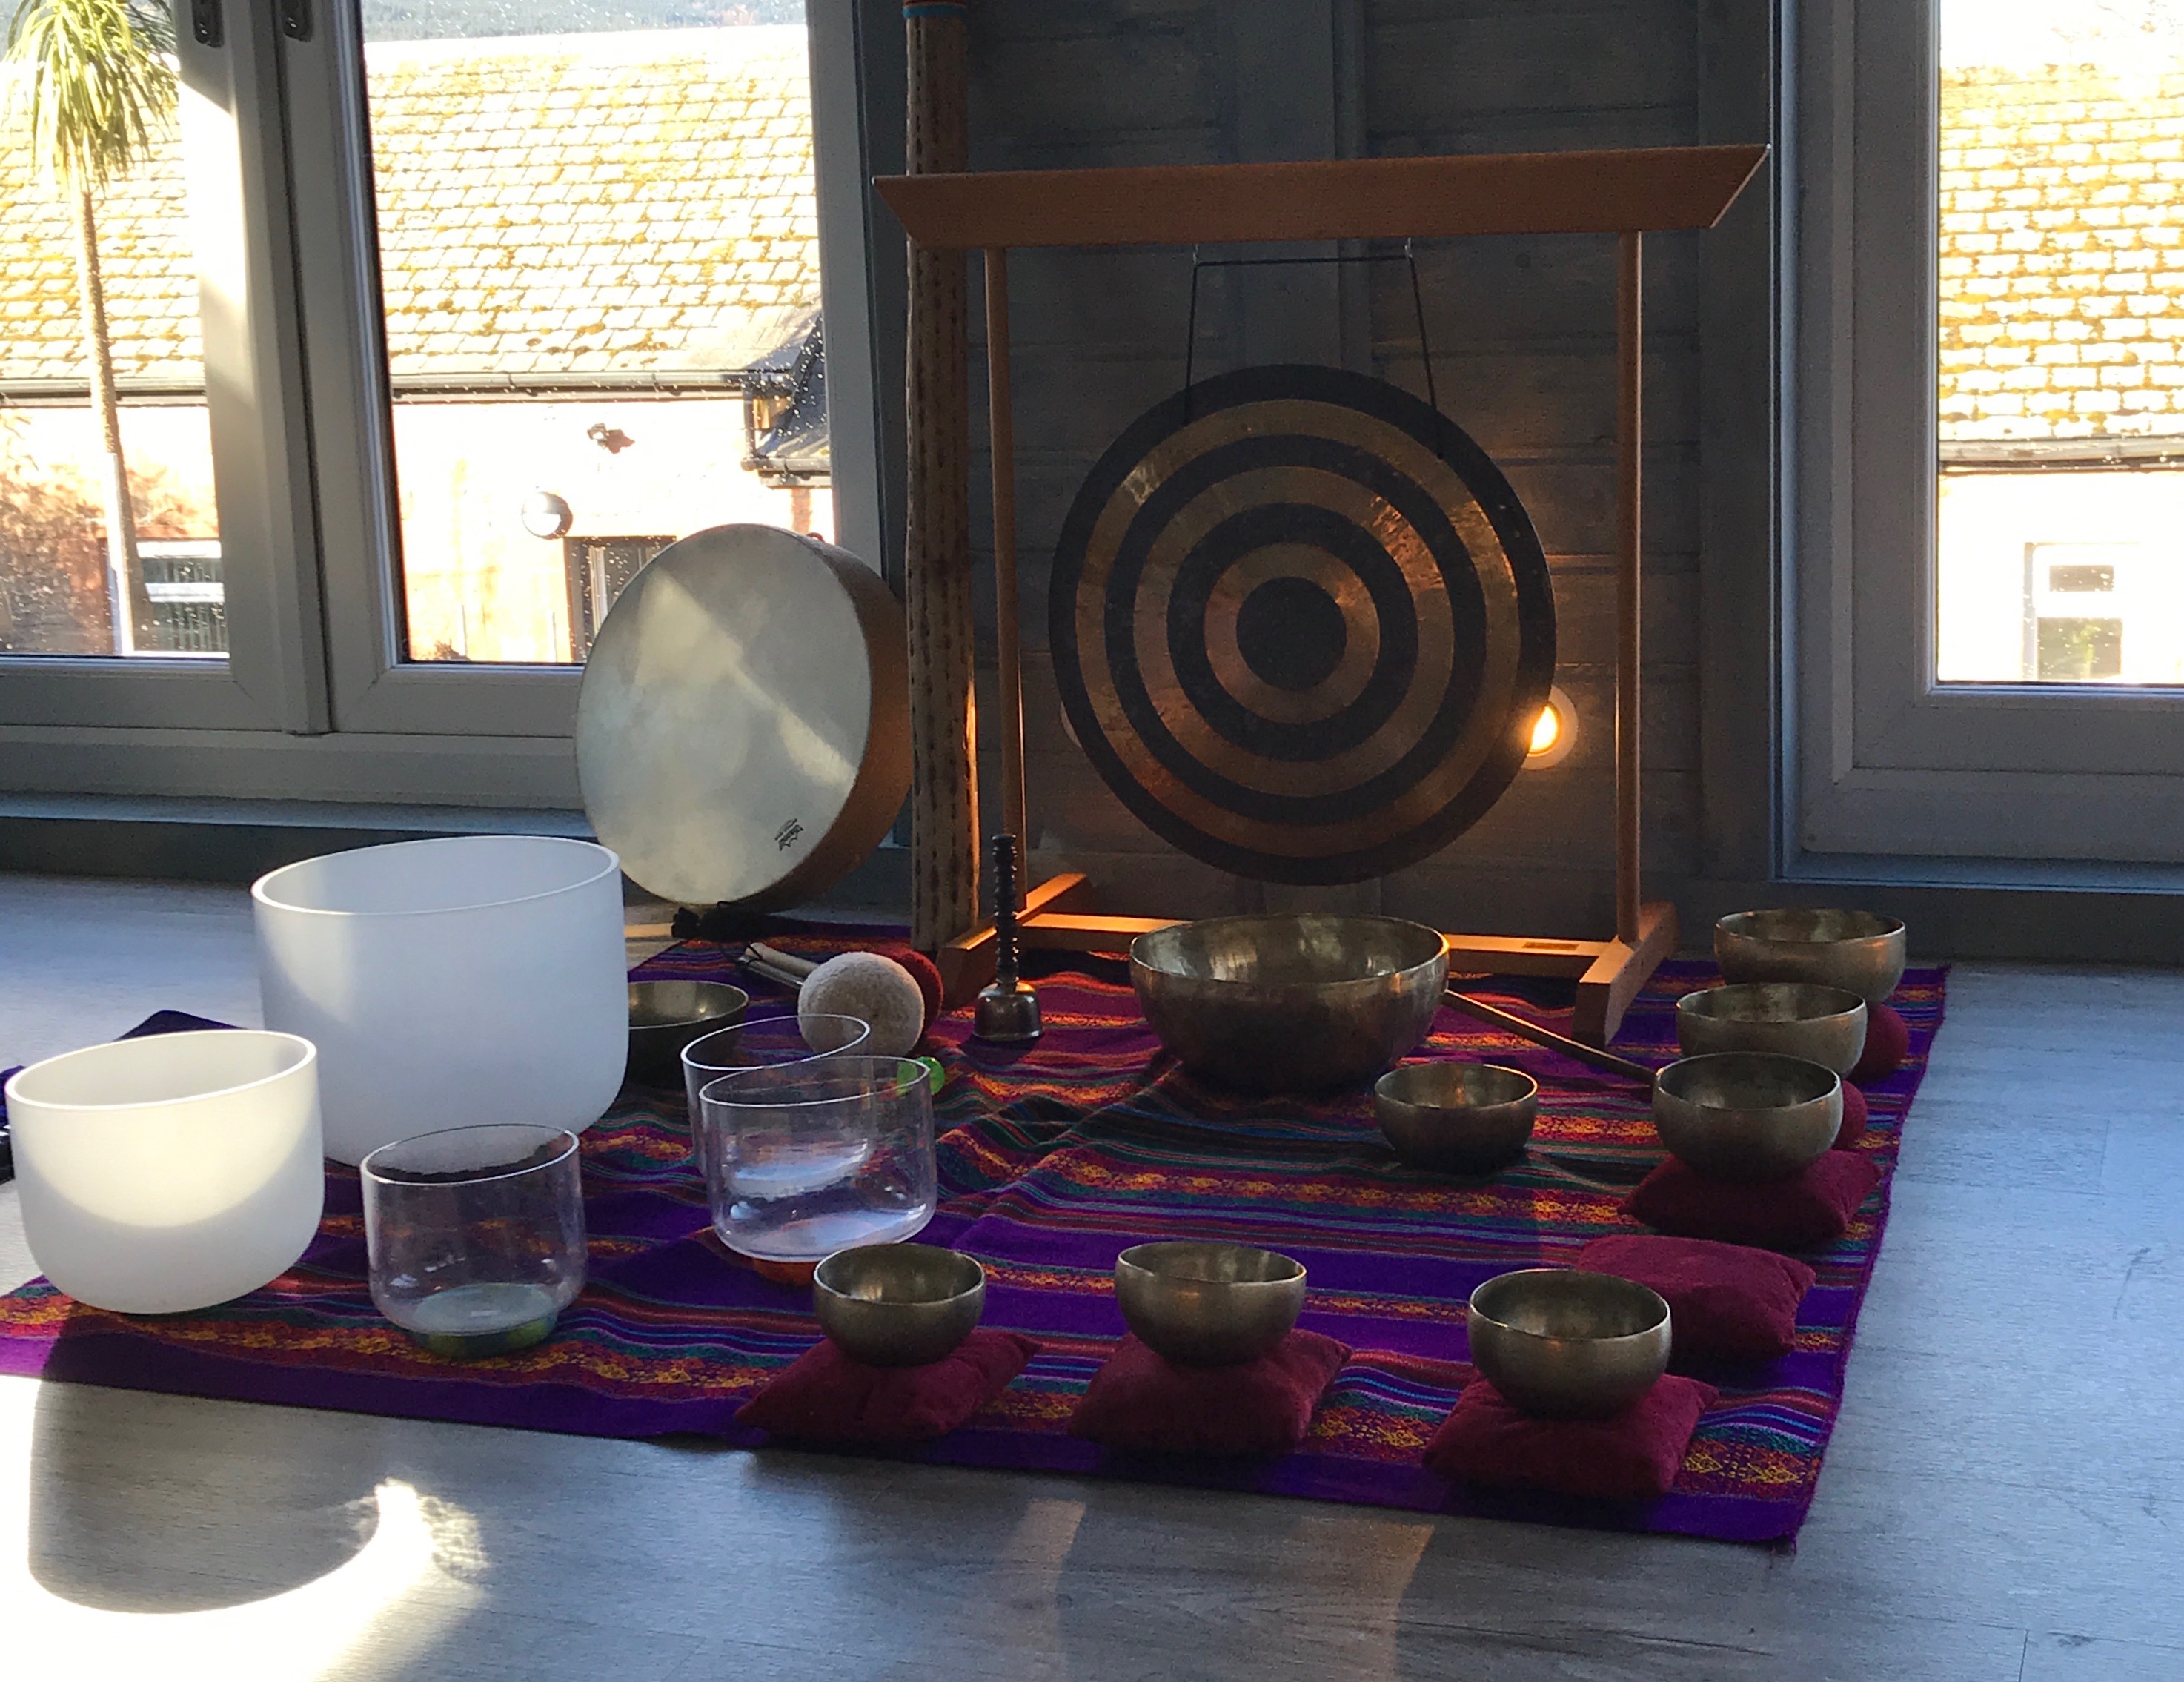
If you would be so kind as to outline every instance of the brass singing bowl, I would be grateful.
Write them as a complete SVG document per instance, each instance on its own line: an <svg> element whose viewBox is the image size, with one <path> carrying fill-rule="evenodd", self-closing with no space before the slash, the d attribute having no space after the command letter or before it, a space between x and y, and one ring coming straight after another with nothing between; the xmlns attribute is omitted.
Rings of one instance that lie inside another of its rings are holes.
<svg viewBox="0 0 2184 1682"><path fill-rule="evenodd" d="M660 981L628 984L629 1027L627 1076L647 1084L680 1087L684 1081L680 1055L689 1044L707 1034L740 1021L749 1001L746 992L733 985L702 981Z"/></svg>
<svg viewBox="0 0 2184 1682"><path fill-rule="evenodd" d="M1665 1148L1705 1178L1758 1183L1797 1174L1830 1148L1841 1126L1842 1081L1834 1070L1816 1062L1766 1053L1732 1053L1692 1056L1667 1065L1656 1076L1652 1098L1653 1122Z"/></svg>
<svg viewBox="0 0 2184 1682"><path fill-rule="evenodd" d="M1437 1171L1474 1175L1490 1171L1521 1155L1534 1128L1539 1084L1521 1071L1486 1065L1441 1061L1413 1064L1389 1071L1374 1085L1375 1112L1382 1132L1398 1157L1412 1165Z"/></svg>
<svg viewBox="0 0 2184 1682"><path fill-rule="evenodd" d="M1677 1028L1680 1048L1689 1055L1742 1051L1771 1053L1822 1064L1843 1075L1854 1067L1864 1048L1869 1012L1863 997L1842 988L1793 982L1736 983L1685 994L1677 1003Z"/></svg>
<svg viewBox="0 0 2184 1682"><path fill-rule="evenodd" d="M1719 919L1714 928L1714 952L1725 979L1732 982L1786 981L1835 986L1856 993L1871 1005L1885 1002L1897 988L1906 964L1905 926L1900 920L1860 911L1780 908L1736 913Z"/></svg>
<svg viewBox="0 0 2184 1682"><path fill-rule="evenodd" d="M1161 1042L1192 1072L1228 1087L1254 1092L1313 1092L1358 1085L1370 1080L1424 1039L1442 1001L1448 968L1443 936L1421 925L1392 918L1306 914L1240 916L1172 925L1139 936L1130 949L1130 971L1141 1009Z"/></svg>
<svg viewBox="0 0 2184 1682"><path fill-rule="evenodd" d="M1671 1315L1666 1300L1646 1287L1614 1276L1574 1269L1535 1269L1505 1273L1480 1284L1469 1299L1467 1318L1471 1360L1480 1373L1520 1412L1548 1418L1606 1418L1619 1413L1652 1389L1667 1367L1672 1344Z"/></svg>
<svg viewBox="0 0 2184 1682"><path fill-rule="evenodd" d="M869 1366L888 1367L923 1366L939 1360L960 1345L979 1324L986 1289L982 1265L969 1256L932 1245L896 1242L838 1251L818 1264L813 1277L813 1309L823 1333L848 1355Z"/></svg>
<svg viewBox="0 0 2184 1682"><path fill-rule="evenodd" d="M1278 1344L1294 1326L1305 1299L1306 1269L1293 1259L1267 1249L1225 1243L1172 1241L1138 1245L1122 1251L1114 1267L1117 1302L1131 1332L1156 1353L1178 1366L1218 1366L1248 1362Z"/></svg>

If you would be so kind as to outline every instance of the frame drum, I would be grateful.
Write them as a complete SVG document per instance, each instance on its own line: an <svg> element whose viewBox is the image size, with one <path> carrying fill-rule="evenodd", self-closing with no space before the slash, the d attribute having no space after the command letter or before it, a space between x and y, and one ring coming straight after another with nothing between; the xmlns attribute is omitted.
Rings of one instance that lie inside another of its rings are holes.
<svg viewBox="0 0 2184 1682"><path fill-rule="evenodd" d="M593 640L578 703L576 748L583 803L599 841L619 854L627 875L653 894L677 903L767 909L802 902L838 881L879 845L901 809L911 778L905 623L901 607L882 578L853 556L816 539L759 525L728 525L696 532L661 550L621 591Z"/></svg>

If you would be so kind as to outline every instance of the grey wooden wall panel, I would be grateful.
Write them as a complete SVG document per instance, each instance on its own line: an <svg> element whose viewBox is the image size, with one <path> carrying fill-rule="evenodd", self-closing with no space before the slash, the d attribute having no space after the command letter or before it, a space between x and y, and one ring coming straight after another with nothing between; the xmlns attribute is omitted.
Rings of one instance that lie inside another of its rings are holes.
<svg viewBox="0 0 2184 1682"><path fill-rule="evenodd" d="M1695 109L1696 92L1691 0L1627 0L1563 8L1540 5L1535 0L1504 0L1496 4L1432 6L1368 3L1365 120L1369 133L1433 135L1458 123L1477 124L1486 115L1504 113L1534 119L1541 113L1574 112L1594 115L1669 108Z"/></svg>
<svg viewBox="0 0 2184 1682"><path fill-rule="evenodd" d="M1612 449L1616 425L1613 344L1588 345L1435 349L1432 368L1435 394L1443 410L1490 454ZM1657 335L1646 361L1648 440L1652 449L1696 443L1698 434L1699 378L1695 344L1688 336ZM1425 362L1413 344L1384 340L1378 348L1382 377L1423 398L1426 394Z"/></svg>
<svg viewBox="0 0 2184 1682"><path fill-rule="evenodd" d="M1258 155L1312 155L1283 124L1281 75L1335 64L1335 97L1295 84L1301 129L1334 121L1323 155L1680 143L1698 136L1697 0L981 0L973 28L973 159L980 167L1106 166ZM1423 243L1418 256L1442 405L1498 459L1535 517L1555 580L1563 684L1581 712L1580 744L1562 767L1524 775L1496 808L1454 847L1384 884L1384 905L1454 925L1590 933L1610 915L1614 375L1613 242L1544 237ZM1085 472L1120 430L1183 380L1191 276L1187 251L1021 253L1011 263L1027 761L1036 864L1090 869L1116 910L1200 915L1255 904L1257 890L1175 854L1107 791L1064 733L1046 651L1047 574L1059 526ZM1695 870L1699 856L1704 262L1695 239L1653 240L1648 253L1646 824L1650 877L1675 881ZM1425 384L1408 275L1399 263L1350 270L1370 366L1414 392ZM1250 275L1204 274L1195 358L1201 375L1234 366L1246 345ZM990 582L981 586L982 640L990 645ZM988 511L977 506L973 530L984 562ZM996 704L988 671L980 705Z"/></svg>
<svg viewBox="0 0 2184 1682"><path fill-rule="evenodd" d="M1429 328L1437 350L1541 344L1564 338L1612 346L1616 258L1613 241L1597 235L1551 235L1421 242L1417 248ZM1698 278L1701 260L1697 236L1660 236L1646 243L1647 333L1670 338L1694 334L1698 329ZM1407 277L1394 265L1374 265L1372 274L1376 344L1409 344L1415 330Z"/></svg>
<svg viewBox="0 0 2184 1682"><path fill-rule="evenodd" d="M1708 607L1702 672L1703 874L1719 879L1763 881L1775 868L1774 799L1781 712L1776 685L1779 622L1777 465L1782 457L1775 350L1781 309L1774 282L1780 265L1776 221L1782 156L1781 152L1703 244L1701 412L1702 446L1710 469L1702 488L1702 562ZM1709 142L1775 140L1776 8L1749 0L1702 0L1698 43L1702 63L1701 138Z"/></svg>

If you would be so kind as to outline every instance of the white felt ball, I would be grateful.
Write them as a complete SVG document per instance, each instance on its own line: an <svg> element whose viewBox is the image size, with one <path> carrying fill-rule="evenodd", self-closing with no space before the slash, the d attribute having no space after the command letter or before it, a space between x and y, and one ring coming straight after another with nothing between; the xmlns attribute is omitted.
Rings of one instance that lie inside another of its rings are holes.
<svg viewBox="0 0 2184 1682"><path fill-rule="evenodd" d="M821 964L804 981L798 1002L800 1022L815 1015L845 1015L867 1021L872 1030L870 1037L853 1055L901 1056L908 1054L922 1037L924 1026L925 1000L915 980L904 967L882 954L850 951Z"/></svg>

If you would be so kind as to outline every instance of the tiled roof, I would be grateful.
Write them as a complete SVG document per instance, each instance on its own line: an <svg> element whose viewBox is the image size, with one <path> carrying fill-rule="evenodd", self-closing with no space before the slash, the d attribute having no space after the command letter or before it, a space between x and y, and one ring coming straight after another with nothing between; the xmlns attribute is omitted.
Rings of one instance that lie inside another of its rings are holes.
<svg viewBox="0 0 2184 1682"><path fill-rule="evenodd" d="M2075 70L1944 69L1941 81L1940 417L1944 441L2184 433L2184 74L2153 70L2137 74L2086 68Z"/></svg>
<svg viewBox="0 0 2184 1682"><path fill-rule="evenodd" d="M740 368L819 299L805 37L801 28L744 28L372 44L367 58L390 358L394 376ZM185 384L201 379L179 148L169 142L138 176L105 196L100 232L119 379ZM0 264L0 380L82 378L71 236L65 214L42 185L26 182L23 153L0 149L0 223L9 235Z"/></svg>

